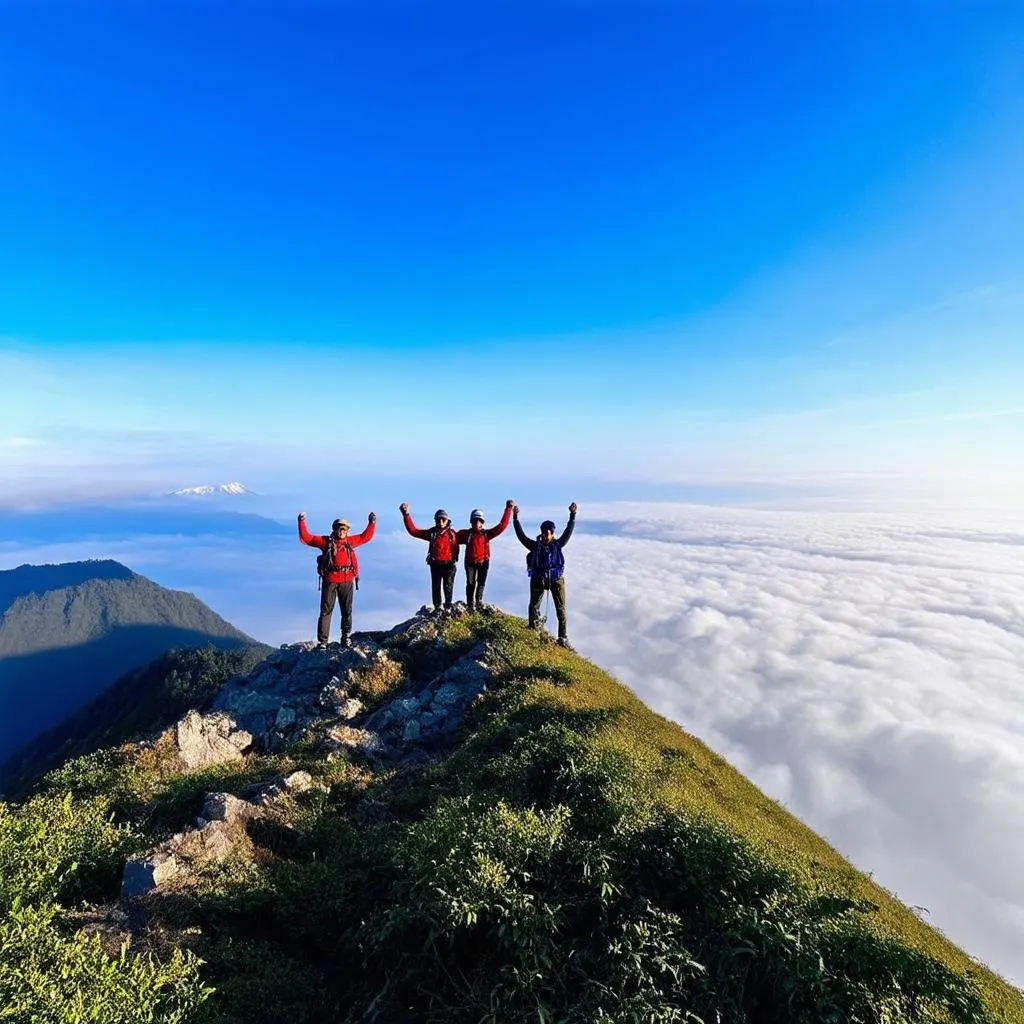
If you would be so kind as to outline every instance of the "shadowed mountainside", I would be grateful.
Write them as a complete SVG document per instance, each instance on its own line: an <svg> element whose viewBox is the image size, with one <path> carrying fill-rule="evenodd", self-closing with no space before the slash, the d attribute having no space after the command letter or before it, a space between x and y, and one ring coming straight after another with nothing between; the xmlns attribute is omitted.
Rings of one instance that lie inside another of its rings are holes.
<svg viewBox="0 0 1024 1024"><path fill-rule="evenodd" d="M171 648L212 645L226 649L255 642L188 593L169 590L111 560L47 566L24 566L0 573L0 597L4 602L0 616L0 698L6 711L0 719L0 762L51 726L62 721L128 671L146 663Z"/></svg>
<svg viewBox="0 0 1024 1024"><path fill-rule="evenodd" d="M17 798L31 782L67 761L108 746L115 746L133 737L157 731L192 708L205 709L227 679L234 675L247 673L271 652L271 648L261 643L226 650L210 646L197 648L175 648L121 677L72 715L35 738L0 767L0 797Z"/></svg>

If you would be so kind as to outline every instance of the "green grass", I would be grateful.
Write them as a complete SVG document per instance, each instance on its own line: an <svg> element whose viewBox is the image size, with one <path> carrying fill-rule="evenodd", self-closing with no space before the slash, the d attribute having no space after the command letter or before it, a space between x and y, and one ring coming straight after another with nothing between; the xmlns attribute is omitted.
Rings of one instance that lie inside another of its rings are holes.
<svg viewBox="0 0 1024 1024"><path fill-rule="evenodd" d="M543 641L517 618L473 616L444 625L444 645L400 645L401 670L369 674L361 682L364 698L377 703L407 681L428 677L483 637L499 652L499 678L470 710L447 756L420 767L373 772L345 761L323 761L309 744L190 776L177 775L158 747L98 751L48 775L35 800L0 813L0 875L8 874L7 918L0 927L0 991L20 1008L53 972L102 1008L116 1005L125 1024L159 1019L202 1024L333 1024L344 1022L631 1024L704 1021L725 1024L976 1024L1020 1024L1024 1019L1022 994L976 964L698 741L648 709L628 689L580 657ZM73 930L63 915L74 902L109 899L112 874L125 854L187 824L207 790L237 792L249 782L300 766L318 775L323 785L285 805L281 832L258 836L255 859L223 863L149 899L146 911L155 946L114 955ZM36 927L49 960L26 965L25 944L4 937ZM37 1018L0 1013L0 1020L88 1020L54 1011Z"/></svg>

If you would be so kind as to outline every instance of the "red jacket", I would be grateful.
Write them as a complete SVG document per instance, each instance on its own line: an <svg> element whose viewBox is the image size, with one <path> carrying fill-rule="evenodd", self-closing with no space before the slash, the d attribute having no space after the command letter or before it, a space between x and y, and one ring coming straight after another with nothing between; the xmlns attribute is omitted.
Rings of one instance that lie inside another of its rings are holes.
<svg viewBox="0 0 1024 1024"><path fill-rule="evenodd" d="M450 526L441 531L437 531L436 540L434 536L437 528L421 529L416 527L411 515L407 513L402 518L407 531L411 536L431 542L431 546L428 559L432 556L433 561L441 562L458 561L459 549L455 531Z"/></svg>
<svg viewBox="0 0 1024 1024"><path fill-rule="evenodd" d="M466 545L465 564L479 564L490 560L490 540L495 538L505 531L509 524L512 508L506 507L502 518L499 524L486 530L474 531L470 528L457 531L456 536L458 543Z"/></svg>
<svg viewBox="0 0 1024 1024"><path fill-rule="evenodd" d="M358 563L354 548L368 542L374 537L375 523L370 521L362 533L348 536L343 542L339 542L336 549L336 558L340 565L339 569L324 573L324 581L332 583L352 582L359 574ZM327 537L310 534L303 520L298 520L298 532L300 541L306 545L316 547L323 551L327 548ZM350 554L350 559L345 557Z"/></svg>

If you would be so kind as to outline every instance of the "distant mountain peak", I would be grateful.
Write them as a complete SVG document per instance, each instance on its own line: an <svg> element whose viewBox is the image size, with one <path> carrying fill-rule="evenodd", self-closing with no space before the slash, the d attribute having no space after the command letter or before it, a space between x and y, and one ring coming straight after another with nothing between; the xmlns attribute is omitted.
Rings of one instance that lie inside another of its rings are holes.
<svg viewBox="0 0 1024 1024"><path fill-rule="evenodd" d="M223 495L238 496L255 494L241 482L233 481L216 485L200 485L181 489L170 492L170 496L179 497L202 497Z"/></svg>

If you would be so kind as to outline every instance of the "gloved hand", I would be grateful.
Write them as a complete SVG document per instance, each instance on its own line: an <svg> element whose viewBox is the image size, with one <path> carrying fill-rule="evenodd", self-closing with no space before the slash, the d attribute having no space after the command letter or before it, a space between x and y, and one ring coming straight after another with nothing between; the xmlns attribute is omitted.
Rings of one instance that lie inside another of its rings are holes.
<svg viewBox="0 0 1024 1024"><path fill-rule="evenodd" d="M368 516L368 522L372 524L376 522L376 513L372 512Z"/></svg>
<svg viewBox="0 0 1024 1024"><path fill-rule="evenodd" d="M511 509L515 507L515 503L512 499L508 499L506 502L506 508L507 508Z"/></svg>
<svg viewBox="0 0 1024 1024"><path fill-rule="evenodd" d="M520 511L518 504L513 504L513 514L514 518L518 518Z"/></svg>
<svg viewBox="0 0 1024 1024"><path fill-rule="evenodd" d="M400 504L399 509L402 515L404 516L408 515L409 507L408 503L404 502Z"/></svg>
<svg viewBox="0 0 1024 1024"><path fill-rule="evenodd" d="M306 513L302 512L301 511L298 515L298 520L303 521L306 517Z"/></svg>
<svg viewBox="0 0 1024 1024"><path fill-rule="evenodd" d="M575 516L577 509L577 505L575 501L569 504L569 508L570 515Z"/></svg>

